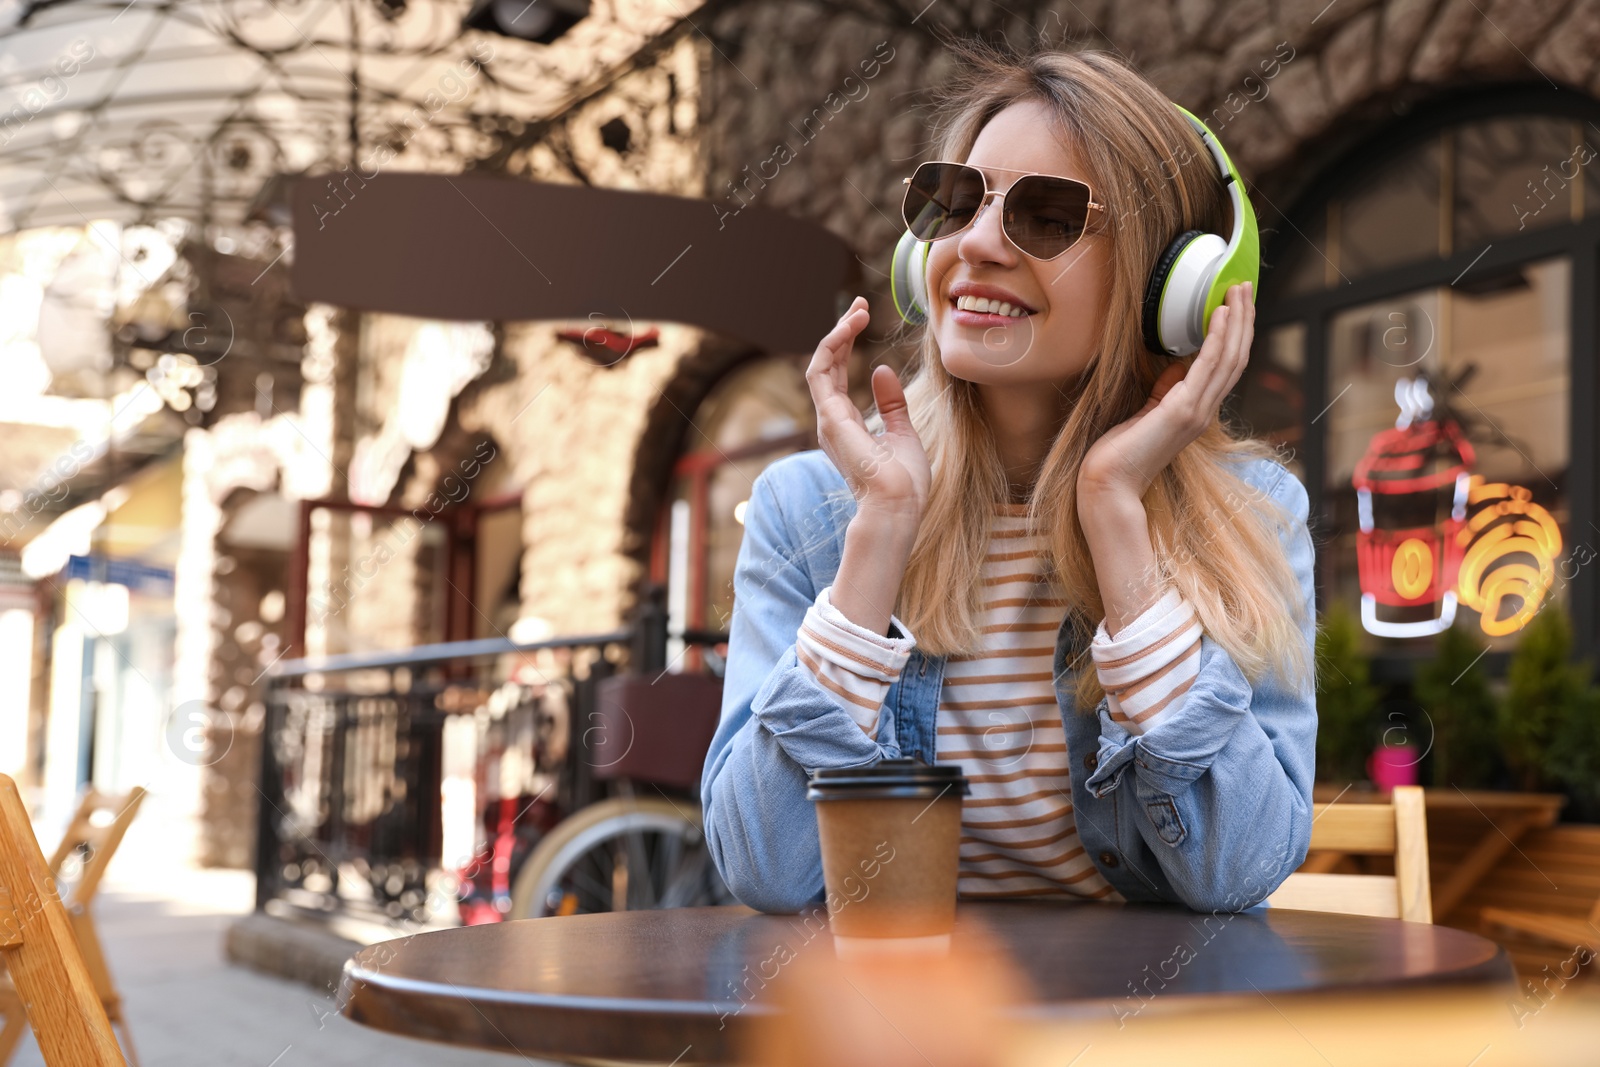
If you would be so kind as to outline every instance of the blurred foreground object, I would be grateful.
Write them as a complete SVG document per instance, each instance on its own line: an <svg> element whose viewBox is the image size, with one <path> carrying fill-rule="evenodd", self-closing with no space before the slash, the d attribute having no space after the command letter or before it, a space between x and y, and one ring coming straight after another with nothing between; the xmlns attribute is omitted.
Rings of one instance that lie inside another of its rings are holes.
<svg viewBox="0 0 1600 1067"><path fill-rule="evenodd" d="M1182 1062L1186 1067L1254 1065L1323 1067L1357 1063L1371 1067L1590 1067L1600 1046L1600 989L1592 982L1524 990L1510 982L1427 990L1380 989L1351 993L1264 993L1252 998L1220 997L1200 1012L1191 997L1155 998L1138 1014L1085 1003L1068 1017L1044 1018L1045 1009L1019 1017L1015 1006L1033 999L1025 978L984 924L958 930L947 953L892 950L841 957L823 947L795 954L770 988L775 1012L751 1027L739 1061L747 1067L1045 1067L1126 1067L1130 1064Z"/></svg>
<svg viewBox="0 0 1600 1067"><path fill-rule="evenodd" d="M1280 995L1235 1007L1222 1002L1208 1014L1152 1011L1121 1024L1116 1018L1028 1025L1007 1041L1012 1055L1006 1064L1089 1067L1181 1061L1187 1067L1254 1065L1321 1067L1358 1063L1366 1067L1583 1067L1594 1064L1600 1044L1600 999L1592 988L1572 988L1540 1000L1513 987L1409 992L1380 991L1347 995Z"/></svg>
<svg viewBox="0 0 1600 1067"><path fill-rule="evenodd" d="M34 1030L45 1062L52 1067L127 1067L73 930L73 925L46 864L14 780L0 774L0 953Z"/></svg>
<svg viewBox="0 0 1600 1067"><path fill-rule="evenodd" d="M106 870L147 793L138 785L121 797L88 788L48 864L54 891L63 901L70 925L95 988L112 1026L120 1026L127 1059L136 1067L139 1063L123 1011L121 998L114 984L90 909ZM21 1037L26 1018L18 992L4 973L0 973L0 1016L4 1016L4 1028L0 1030L0 1066L10 1062Z"/></svg>
<svg viewBox="0 0 1600 1067"><path fill-rule="evenodd" d="M798 952L773 985L773 1002L778 1012L755 1025L740 1062L761 1067L869 1067L993 1067L1021 1061L1007 1054L1014 1029L999 1018L1005 1009L1029 998L1024 977L1008 958L998 939L978 920L954 933L948 951L899 949L889 938L881 949L838 955L825 945ZM1052 1052L1054 1058L1037 1062L1066 1063Z"/></svg>

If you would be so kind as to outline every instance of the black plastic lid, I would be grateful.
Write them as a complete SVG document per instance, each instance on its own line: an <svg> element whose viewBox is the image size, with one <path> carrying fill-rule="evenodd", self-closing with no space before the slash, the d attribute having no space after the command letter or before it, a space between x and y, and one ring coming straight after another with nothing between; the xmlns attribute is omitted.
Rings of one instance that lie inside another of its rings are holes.
<svg viewBox="0 0 1600 1067"><path fill-rule="evenodd" d="M904 757L878 760L875 764L848 768L824 768L813 771L809 778L808 799L907 798L935 799L941 796L961 797L969 792L969 784L958 764L928 764L918 759Z"/></svg>

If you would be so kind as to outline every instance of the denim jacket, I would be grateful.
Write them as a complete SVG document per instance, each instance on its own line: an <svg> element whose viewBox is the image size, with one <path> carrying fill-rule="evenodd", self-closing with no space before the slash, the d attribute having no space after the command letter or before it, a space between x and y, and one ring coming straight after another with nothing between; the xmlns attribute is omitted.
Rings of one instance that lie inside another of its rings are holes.
<svg viewBox="0 0 1600 1067"><path fill-rule="evenodd" d="M834 582L855 500L825 453L814 450L783 458L763 471L753 484L734 574L734 602L720 722L709 749L701 783L705 834L714 862L730 890L743 902L765 912L794 912L825 900L817 821L806 791L810 769L857 766L898 755L935 762L935 724L945 660L916 650L886 694L877 739L867 736L838 701L798 660L795 645L802 619L820 590ZM1303 862L1310 836L1316 717L1313 685L1291 687L1274 671L1252 686L1228 652L1204 635L1197 677L1178 711L1146 733L1133 736L1112 720L1103 698L1093 714L1079 714L1071 692L1073 668L1094 669L1087 640L1067 618L1056 635L1055 686L1065 731L1074 815L1082 844L1102 874L1128 902L1176 902L1204 911L1238 911L1255 906ZM1282 545L1300 585L1306 611L1301 627L1309 662L1314 640L1314 550L1307 526L1308 498L1300 481L1276 461L1246 459L1237 471L1254 493L1237 507L1276 504Z"/></svg>

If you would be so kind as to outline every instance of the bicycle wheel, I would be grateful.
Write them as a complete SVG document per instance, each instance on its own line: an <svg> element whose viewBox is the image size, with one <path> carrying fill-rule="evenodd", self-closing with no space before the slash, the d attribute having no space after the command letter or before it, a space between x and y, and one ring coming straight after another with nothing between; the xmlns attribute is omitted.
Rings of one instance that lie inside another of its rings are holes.
<svg viewBox="0 0 1600 1067"><path fill-rule="evenodd" d="M572 914L736 903L718 875L704 840L698 807L658 798L611 797L584 808L557 824L539 843L518 873L513 887L510 919Z"/></svg>

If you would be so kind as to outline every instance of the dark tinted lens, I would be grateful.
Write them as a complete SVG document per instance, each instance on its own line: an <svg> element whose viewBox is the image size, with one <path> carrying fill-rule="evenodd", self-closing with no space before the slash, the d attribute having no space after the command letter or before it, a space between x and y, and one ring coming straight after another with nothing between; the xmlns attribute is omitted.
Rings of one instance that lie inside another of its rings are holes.
<svg viewBox="0 0 1600 1067"><path fill-rule="evenodd" d="M904 219L913 236L919 240L930 241L960 230L971 222L981 202L984 190L982 173L973 168L962 164L935 162L925 162L918 167L908 187L903 205Z"/></svg>
<svg viewBox="0 0 1600 1067"><path fill-rule="evenodd" d="M1083 233L1089 211L1090 189L1085 184L1067 179L1036 175L1019 178L1004 196L1004 227L1007 234L1024 252L1041 259L1053 258L1072 246Z"/></svg>

